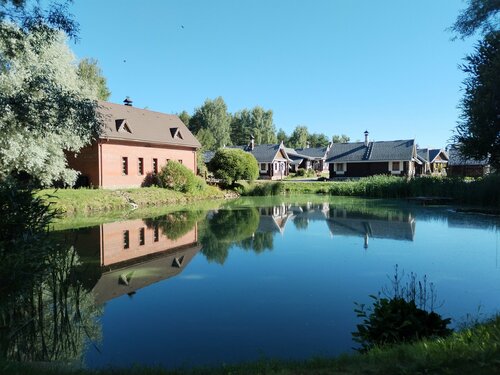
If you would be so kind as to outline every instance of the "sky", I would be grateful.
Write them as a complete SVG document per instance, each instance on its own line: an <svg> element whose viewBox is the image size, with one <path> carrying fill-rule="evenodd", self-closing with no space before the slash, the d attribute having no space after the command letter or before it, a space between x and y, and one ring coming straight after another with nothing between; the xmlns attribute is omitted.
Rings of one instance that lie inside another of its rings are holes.
<svg viewBox="0 0 500 375"><path fill-rule="evenodd" d="M134 106L167 113L179 113L184 110L191 114L208 98L222 97L231 113L256 106L272 110L275 126L290 134L297 125L306 125L310 133L347 134L352 141L364 139L363 131L369 130L371 140L415 139L421 147L444 147L448 144L460 114L458 107L462 93L462 82L465 76L458 67L466 55L472 53L477 39L452 40L453 35L448 29L466 4L460 0L206 0L76 0L70 9L80 25L79 41L69 43L78 58L91 57L98 60L112 93L110 102L122 103L126 95L132 99Z"/></svg>

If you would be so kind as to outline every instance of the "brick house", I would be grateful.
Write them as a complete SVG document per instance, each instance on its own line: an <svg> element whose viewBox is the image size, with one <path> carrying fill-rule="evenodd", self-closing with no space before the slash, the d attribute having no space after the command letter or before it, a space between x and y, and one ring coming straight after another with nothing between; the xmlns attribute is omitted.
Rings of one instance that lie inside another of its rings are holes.
<svg viewBox="0 0 500 375"><path fill-rule="evenodd" d="M99 111L103 118L104 126L98 139L89 146L84 148L77 154L68 154L68 165L81 173L78 185L106 188L139 187L144 183L148 174L155 174L170 160L178 161L196 173L196 151L201 147L200 143L177 116L133 107L130 100L125 99L125 105L99 101Z"/></svg>

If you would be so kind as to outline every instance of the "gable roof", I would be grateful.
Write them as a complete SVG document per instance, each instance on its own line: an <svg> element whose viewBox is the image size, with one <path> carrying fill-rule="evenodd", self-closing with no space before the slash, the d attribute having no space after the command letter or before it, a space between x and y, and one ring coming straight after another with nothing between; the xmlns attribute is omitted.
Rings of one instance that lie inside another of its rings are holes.
<svg viewBox="0 0 500 375"><path fill-rule="evenodd" d="M449 160L449 157L445 150L439 149L429 149L429 160L431 163L435 161L436 157L441 154L443 159Z"/></svg>
<svg viewBox="0 0 500 375"><path fill-rule="evenodd" d="M99 101L99 111L102 116L104 126L101 133L100 138L105 138L130 141L135 141L198 148L202 146L181 120L175 115L161 113L129 106L101 101Z"/></svg>
<svg viewBox="0 0 500 375"><path fill-rule="evenodd" d="M429 162L429 149L427 148L423 149L417 149L417 157L421 159L421 160L425 162Z"/></svg>
<svg viewBox="0 0 500 375"><path fill-rule="evenodd" d="M277 144L267 144L255 145L253 151L249 145L243 146L228 146L228 148L232 148L241 149L252 154L256 158L259 163L269 163L275 161L275 160L290 161L290 158L289 158L285 148L281 143ZM279 156L278 154L280 150L285 154L285 158Z"/></svg>
<svg viewBox="0 0 500 375"><path fill-rule="evenodd" d="M306 148L294 149L299 154L314 158L323 158L325 157L328 150L328 146L324 147L322 147Z"/></svg>
<svg viewBox="0 0 500 375"><path fill-rule="evenodd" d="M359 162L412 160L414 156L415 143L414 140L398 140L394 141L383 141L369 142L367 147L364 142L342 143L337 143L333 144L327 156L327 162Z"/></svg>
<svg viewBox="0 0 500 375"><path fill-rule="evenodd" d="M448 164L450 166L471 166L475 165L482 166L486 166L489 164L488 159L479 160L471 158L468 158L462 155L458 147L459 146L451 146L448 152L449 159Z"/></svg>

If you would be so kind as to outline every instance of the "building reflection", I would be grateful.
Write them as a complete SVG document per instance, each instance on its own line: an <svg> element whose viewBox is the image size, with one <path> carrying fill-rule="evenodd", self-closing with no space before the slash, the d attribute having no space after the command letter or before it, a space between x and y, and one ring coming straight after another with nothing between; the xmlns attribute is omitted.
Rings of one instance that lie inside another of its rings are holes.
<svg viewBox="0 0 500 375"><path fill-rule="evenodd" d="M196 221L192 222L191 228L185 228L185 221L182 232L177 232L171 236L165 231L165 227L172 226L171 222L165 225L168 218L163 217L150 221L141 219L102 224L98 226L78 231L75 243L75 247L85 260L86 267L82 272L98 303L102 303L125 294L132 295L144 287L175 276L181 273L191 260L201 249L198 240L198 230Z"/></svg>
<svg viewBox="0 0 500 375"><path fill-rule="evenodd" d="M339 236L353 236L363 238L363 248L368 248L370 239L375 238L388 239L404 241L413 241L415 234L415 219L411 213L398 210L372 210L366 207L362 210L339 207L325 203L317 204L307 203L302 205L284 204L270 207L260 208L260 221L257 231L263 231L285 233L285 229L288 223L292 222L297 230L307 229L310 222L319 221L325 221L332 237Z"/></svg>

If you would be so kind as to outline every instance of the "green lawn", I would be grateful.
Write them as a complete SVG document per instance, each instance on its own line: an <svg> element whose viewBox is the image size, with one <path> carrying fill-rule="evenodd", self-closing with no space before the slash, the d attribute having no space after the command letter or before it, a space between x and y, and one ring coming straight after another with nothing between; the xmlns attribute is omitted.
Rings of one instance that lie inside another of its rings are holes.
<svg viewBox="0 0 500 375"><path fill-rule="evenodd" d="M44 198L51 203L53 208L61 211L67 215L78 214L83 214L100 213L108 211L133 209L147 207L156 207L168 205L181 204L199 200L204 200L223 199L227 193L215 187L207 186L203 190L195 193L183 193L167 189L155 187L128 189L47 189L39 191L37 195Z"/></svg>

